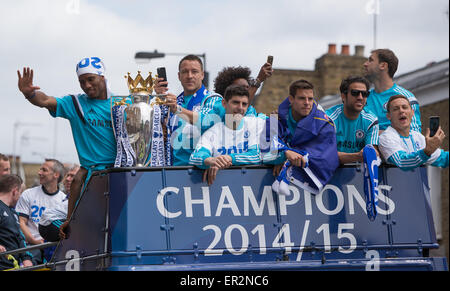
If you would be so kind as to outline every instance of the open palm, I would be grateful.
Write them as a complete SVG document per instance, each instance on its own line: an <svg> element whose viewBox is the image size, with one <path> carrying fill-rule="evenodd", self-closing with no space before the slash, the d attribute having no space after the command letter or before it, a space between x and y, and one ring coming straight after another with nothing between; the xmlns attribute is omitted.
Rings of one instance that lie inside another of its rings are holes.
<svg viewBox="0 0 450 291"><path fill-rule="evenodd" d="M27 97L31 95L35 90L39 90L41 88L37 86L33 86L33 70L27 67L28 68L23 68L23 75L22 77L19 70L17 71L18 75L18 86L20 91Z"/></svg>

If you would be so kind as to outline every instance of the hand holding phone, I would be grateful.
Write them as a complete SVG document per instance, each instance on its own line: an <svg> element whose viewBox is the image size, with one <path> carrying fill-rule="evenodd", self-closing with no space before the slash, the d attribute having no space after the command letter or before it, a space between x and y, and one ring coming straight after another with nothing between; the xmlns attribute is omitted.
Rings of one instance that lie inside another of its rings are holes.
<svg viewBox="0 0 450 291"><path fill-rule="evenodd" d="M440 116L431 116L429 119L430 137L433 137L436 133L439 127L439 122L440 124L439 117Z"/></svg>
<svg viewBox="0 0 450 291"><path fill-rule="evenodd" d="M165 67L159 67L158 69L157 67L157 72L158 78L163 78L163 81L167 81L166 71ZM166 87L167 87L167 84L161 86Z"/></svg>

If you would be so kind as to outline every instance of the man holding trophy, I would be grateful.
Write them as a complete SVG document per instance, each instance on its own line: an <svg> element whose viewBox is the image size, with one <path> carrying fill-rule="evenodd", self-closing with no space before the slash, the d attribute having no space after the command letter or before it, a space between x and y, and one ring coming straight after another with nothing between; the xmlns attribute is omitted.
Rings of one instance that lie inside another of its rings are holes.
<svg viewBox="0 0 450 291"><path fill-rule="evenodd" d="M68 207L68 218L74 209L80 195L83 183L93 170L101 170L113 165L116 157L116 143L111 121L110 93L105 76L105 67L102 61L96 57L82 59L76 66L77 76L84 94L70 95L59 98L51 97L40 91L40 87L33 85L33 70L29 68L23 68L23 76L18 70L18 87L28 101L36 106L47 108L52 117L60 117L68 119L71 125L74 141L81 166L75 177L71 186ZM68 219L61 227L60 236L65 237L64 229L68 226Z"/></svg>
<svg viewBox="0 0 450 291"><path fill-rule="evenodd" d="M169 136L172 148L173 162L173 166L188 166L191 154L194 150L197 142L201 135L201 131L199 122L199 113L203 100L212 94L203 86L202 82L204 78L204 71L203 64L200 58L194 55L188 55L180 59L178 77L183 87L183 92L177 96L170 93L167 94L165 104L169 107L172 114L169 114ZM168 93L167 82L161 79L157 79L155 86L155 92L159 94Z"/></svg>

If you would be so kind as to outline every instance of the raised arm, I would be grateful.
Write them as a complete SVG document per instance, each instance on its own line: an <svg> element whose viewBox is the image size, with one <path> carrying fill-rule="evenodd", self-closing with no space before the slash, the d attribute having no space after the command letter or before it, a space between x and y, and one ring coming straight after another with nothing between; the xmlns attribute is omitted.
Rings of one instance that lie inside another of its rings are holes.
<svg viewBox="0 0 450 291"><path fill-rule="evenodd" d="M43 107L55 113L57 106L57 102L55 98L47 95L40 91L36 91L41 88L33 85L33 70L28 67L23 69L23 75L21 75L19 70L17 71L18 77L18 87L28 101L34 105L39 107Z"/></svg>
<svg viewBox="0 0 450 291"><path fill-rule="evenodd" d="M249 104L253 104L253 100L258 89L261 83L265 81L268 78L272 76L273 72L272 65L269 63L265 63L261 68L256 79L256 86L250 86L249 90Z"/></svg>

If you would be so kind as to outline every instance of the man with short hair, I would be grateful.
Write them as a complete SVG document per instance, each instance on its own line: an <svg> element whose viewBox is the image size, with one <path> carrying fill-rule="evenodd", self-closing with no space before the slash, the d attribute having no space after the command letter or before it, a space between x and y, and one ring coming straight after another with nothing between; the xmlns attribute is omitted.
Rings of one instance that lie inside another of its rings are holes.
<svg viewBox="0 0 450 291"><path fill-rule="evenodd" d="M392 124L380 135L379 142L379 149L382 155L387 162L395 165L404 171L411 170L424 164L444 168L449 167L449 152L439 148L445 137L443 130L439 128L433 137L430 137L430 129L427 128L425 137L419 132L412 130L412 119L414 115L414 111L407 97L400 95L394 95L389 100L387 104L387 117Z"/></svg>
<svg viewBox="0 0 450 291"><path fill-rule="evenodd" d="M10 174L11 170L10 162L8 157L7 156L0 153L0 176L8 174Z"/></svg>
<svg viewBox="0 0 450 291"><path fill-rule="evenodd" d="M178 77L184 91L177 97L171 93L166 94L166 104L170 109L171 113L168 119L171 147L172 145L173 163L174 166L189 165L189 159L201 134L199 129L194 125L197 121L202 101L211 94L204 86L202 82L204 78L204 73L203 64L200 58L194 55L188 55L180 59ZM168 82L158 78L154 88L155 92L159 94L163 94L168 92Z"/></svg>
<svg viewBox="0 0 450 291"><path fill-rule="evenodd" d="M357 76L350 76L341 81L340 90L343 104L337 105L331 108L326 111L327 115L332 119L336 127L337 149L340 163L343 164L357 162L363 162L363 150L366 145L371 144L376 148L378 144L378 132L379 130L377 117L364 108L369 94L368 90L370 85L368 80L363 77Z"/></svg>
<svg viewBox="0 0 450 291"><path fill-rule="evenodd" d="M195 151L191 155L189 163L205 170L203 181L207 180L209 185L213 183L219 170L227 168L233 165L259 164L261 160L259 145L259 132L264 129L265 121L255 117L244 117L249 105L249 92L244 86L236 85L231 85L226 89L222 103L225 109L225 121L217 123L204 133L197 144Z"/></svg>
<svg viewBox="0 0 450 291"><path fill-rule="evenodd" d="M42 92L39 87L33 85L33 70L24 67L22 76L18 70L18 87L29 102L36 106L48 109L51 117L61 117L69 120L74 140L81 166L74 179L68 204L68 218L70 217L80 196L83 184L87 181L94 170L101 170L113 166L116 158L116 143L111 120L111 103L110 99L111 93L108 88L107 80L105 76L105 66L99 57L91 57L82 59L76 66L76 71L81 88L85 94L69 95L59 98L51 97ZM64 230L69 220L61 228L61 235L65 237Z"/></svg>
<svg viewBox="0 0 450 291"><path fill-rule="evenodd" d="M377 116L379 123L380 132L384 130L390 125L390 121L386 118L387 110L387 103L390 97L399 94L408 98L415 113L412 119L411 129L415 131L421 132L421 121L420 117L419 104L414 94L393 82L393 78L398 68L398 59L392 51L388 49L377 49L372 51L367 61L364 63L365 77L374 84L374 88L370 90L370 94L367 100L366 108Z"/></svg>
<svg viewBox="0 0 450 291"><path fill-rule="evenodd" d="M20 227L25 236L27 242L33 245L44 243L44 240L40 234L38 229L38 225L43 212L47 209L58 207L57 205L62 204L66 197L65 193L60 190L58 185L63 179L65 172L64 166L57 160L53 159L46 159L44 163L42 164L38 173L40 182L41 185L25 190L22 194L16 206L16 210L19 215ZM39 253L35 256L37 263L42 263L39 259Z"/></svg>
<svg viewBox="0 0 450 291"><path fill-rule="evenodd" d="M66 164L65 167L66 173L63 179L64 192L68 196L61 203L57 205L53 208L46 209L42 214L41 218L39 222L38 229L41 236L47 241L57 241L61 238L59 236L60 228L64 223L67 219L68 198L70 195L70 190L73 179L80 168L78 164Z"/></svg>
<svg viewBox="0 0 450 291"><path fill-rule="evenodd" d="M22 192L22 187L23 181L18 175L5 174L5 175L0 176L0 270L10 269L15 268L14 261L16 261L26 267L32 266L32 255L28 252L16 254L12 256L5 256L1 254L4 252L27 247L25 238L20 228L18 215L14 209L19 199Z"/></svg>
<svg viewBox="0 0 450 291"><path fill-rule="evenodd" d="M71 193L70 192L71 185L75 176L80 168L81 167L77 164L70 164L65 166L66 170L66 173L63 179L64 192L67 194Z"/></svg>
<svg viewBox="0 0 450 291"><path fill-rule="evenodd" d="M292 83L289 88L289 96L282 102L278 108L278 134L268 138L273 140L274 146L271 146L271 152L264 155L264 162L275 165L284 163L287 167L287 175L291 177L288 181L314 194L318 194L328 182L331 178L339 165L339 161L337 152L335 128L333 123L327 116L324 111L320 110L314 99L314 86L306 80L299 80ZM270 123L273 119L267 119L266 130L266 142L267 140L267 134L273 135ZM272 154L278 151L277 156Z"/></svg>

